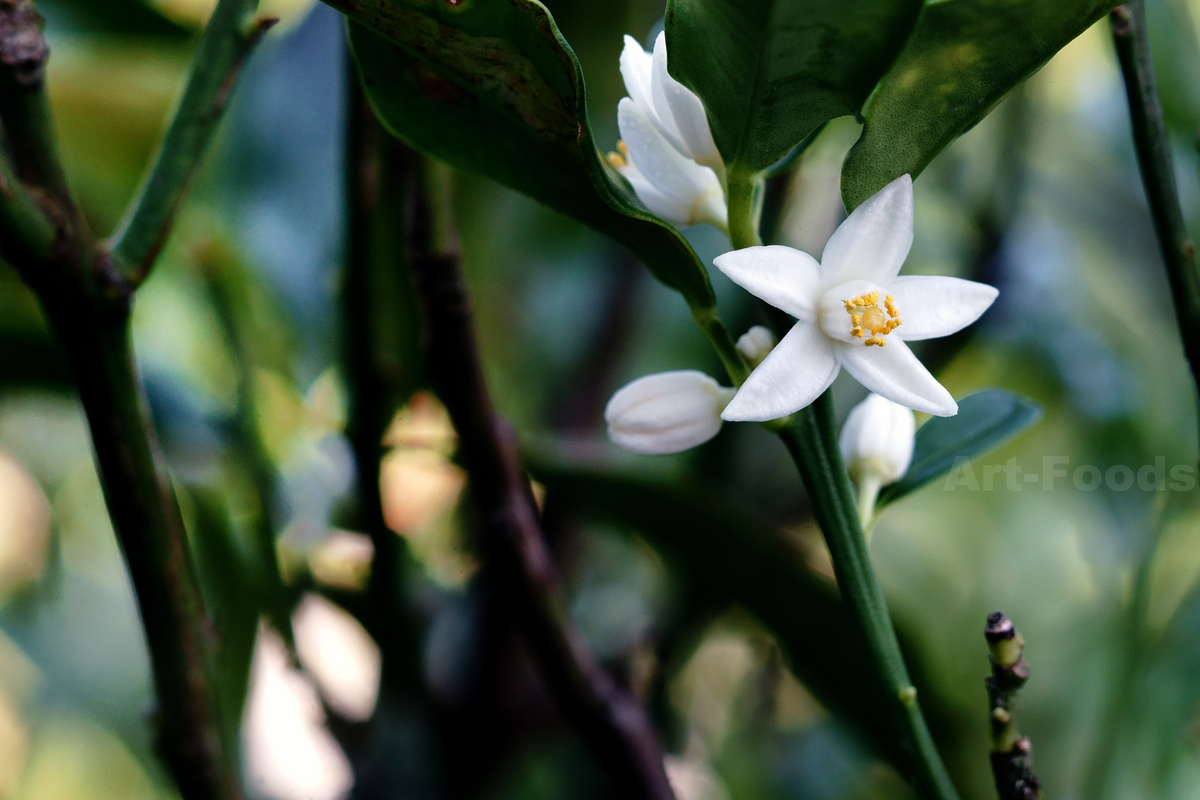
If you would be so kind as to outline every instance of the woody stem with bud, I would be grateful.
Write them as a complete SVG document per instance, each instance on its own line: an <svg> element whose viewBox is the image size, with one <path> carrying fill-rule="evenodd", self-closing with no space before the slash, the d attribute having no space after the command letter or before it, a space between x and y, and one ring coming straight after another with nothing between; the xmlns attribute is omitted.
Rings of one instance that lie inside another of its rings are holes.
<svg viewBox="0 0 1200 800"><path fill-rule="evenodd" d="M984 680L988 691L992 740L991 765L996 787L1001 800L1040 800L1040 783L1030 770L1032 761L1030 739L1019 735L1016 716L1019 706L1020 692L1030 675L1029 666L1023 658L1024 641L1012 622L1002 612L996 611L988 616L985 631L993 673Z"/></svg>

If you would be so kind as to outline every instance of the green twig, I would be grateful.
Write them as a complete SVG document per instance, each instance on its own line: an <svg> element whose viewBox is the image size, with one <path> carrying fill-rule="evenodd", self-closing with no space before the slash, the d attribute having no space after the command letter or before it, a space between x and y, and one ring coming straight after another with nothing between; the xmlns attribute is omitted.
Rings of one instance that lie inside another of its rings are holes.
<svg viewBox="0 0 1200 800"><path fill-rule="evenodd" d="M1030 670L1022 655L1024 640L1011 622L1002 612L996 611L988 615L984 633L988 644L992 673L985 681L989 698L989 715L992 739L990 759L995 784L1000 800L1040 800L1040 782L1031 771L1032 759L1030 739L1019 735L1017 724L1020 692L1029 677Z"/></svg>
<svg viewBox="0 0 1200 800"><path fill-rule="evenodd" d="M703 309L692 308L694 322L709 340L727 372L734 386L740 386L750 374L750 368L742 354L737 349L736 344L722 320L717 309L715 307Z"/></svg>
<svg viewBox="0 0 1200 800"><path fill-rule="evenodd" d="M880 710L895 721L896 730L909 740L898 749L909 748L911 755L907 776L924 796L938 800L957 800L957 795L930 735L904 662L880 584L874 572L846 472L839 452L831 395L827 390L810 406L794 414L779 434L800 470L817 521L826 539L841 596L864 634L876 674L885 687L889 707Z"/></svg>
<svg viewBox="0 0 1200 800"><path fill-rule="evenodd" d="M1166 267L1178 328L1194 380L1200 394L1200 281L1194 261L1194 245L1186 230L1176 188L1169 139L1158 94L1147 32L1143 0L1132 0L1110 12L1110 23L1114 44L1126 86L1135 147L1155 230Z"/></svg>
<svg viewBox="0 0 1200 800"><path fill-rule="evenodd" d="M110 249L118 269L135 287L145 279L170 233L178 208L223 113L246 58L259 39L278 20L271 18L253 19L259 0L220 0L194 52L189 78L152 165L137 194L110 240Z"/></svg>

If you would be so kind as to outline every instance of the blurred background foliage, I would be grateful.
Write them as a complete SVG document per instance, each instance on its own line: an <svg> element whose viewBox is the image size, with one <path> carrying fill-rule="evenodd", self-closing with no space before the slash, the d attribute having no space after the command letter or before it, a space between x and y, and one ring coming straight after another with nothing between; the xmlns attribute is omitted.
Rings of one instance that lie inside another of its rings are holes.
<svg viewBox="0 0 1200 800"><path fill-rule="evenodd" d="M372 552L355 507L338 293L345 235L346 57L340 15L309 0L275 0L262 9L284 17L252 60L163 260L136 303L134 339L154 416L198 549L207 592L230 647L234 707L246 693L242 758L254 796L331 799L387 781L397 796L583 800L605 794L588 753L560 722L479 572L453 430L436 398L422 390L395 412L381 474L385 521L407 541L406 590L422 644L412 663L437 713L417 711L397 676L381 673L379 649L356 618ZM596 655L653 708L680 800L904 798L912 792L869 748L872 733L836 720L803 684L808 650L840 647L839 641L801 641L785 620L826 609L788 602L829 596L833 573L793 468L775 439L754 426L729 426L708 446L677 457L633 458L605 441L600 412L613 389L652 370L719 367L681 302L609 240L478 176L455 176L464 257L493 395L524 441L574 614ZM870 545L944 754L965 797L990 798L982 626L986 612L1002 607L1022 629L1033 670L1021 716L1047 796L1197 798L1200 781L1200 513L1192 492L1080 491L1069 478L1008 487L1001 473L990 492L936 482L887 510ZM968 335L930 345L922 355L956 396L993 384L1034 397L1047 411L1039 426L974 464L975 474L1012 460L1040 474L1043 456L1069 456L1067 467L1195 463L1195 402L1133 156L1122 84L1104 22L1082 35L932 164L916 184L917 234L907 271L976 277L1001 287L999 303ZM139 620L94 471L87 431L66 368L29 291L0 264L0 799L163 798L174 792L147 739L151 684ZM179 85L209 0L42 0L52 52L49 87L70 177L95 231L110 231L139 180ZM1200 119L1200 0L1150 0L1152 37L1186 216L1200 226L1200 180L1194 139ZM621 34L647 38L664 10L660 2L555 0L546 3L583 64L598 144L615 144ZM859 128L845 118L827 126L792 176L774 239L817 254L842 216L838 169ZM734 335L761 321L749 298L714 270L713 281ZM286 587L263 581L255 531L274 536ZM746 535L783 560L781 570L721 555ZM722 235L706 227L687 234L706 262L727 247ZM862 390L842 379L834 386L843 415Z"/></svg>

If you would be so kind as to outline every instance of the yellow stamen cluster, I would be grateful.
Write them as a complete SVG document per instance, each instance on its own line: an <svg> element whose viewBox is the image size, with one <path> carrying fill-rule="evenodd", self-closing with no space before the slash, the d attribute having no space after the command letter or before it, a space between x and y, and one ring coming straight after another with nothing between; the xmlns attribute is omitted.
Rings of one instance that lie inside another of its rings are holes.
<svg viewBox="0 0 1200 800"><path fill-rule="evenodd" d="M884 298L884 310L878 307L879 295L876 291L843 301L846 312L850 315L852 324L851 335L858 338L864 338L864 330L872 335L864 340L865 346L885 346L886 340L882 337L886 336L902 324L894 299L890 294Z"/></svg>
<svg viewBox="0 0 1200 800"><path fill-rule="evenodd" d="M607 159L612 166L617 169L622 169L629 165L631 161L628 149L623 140L617 141L617 147L620 152L611 152L607 154Z"/></svg>

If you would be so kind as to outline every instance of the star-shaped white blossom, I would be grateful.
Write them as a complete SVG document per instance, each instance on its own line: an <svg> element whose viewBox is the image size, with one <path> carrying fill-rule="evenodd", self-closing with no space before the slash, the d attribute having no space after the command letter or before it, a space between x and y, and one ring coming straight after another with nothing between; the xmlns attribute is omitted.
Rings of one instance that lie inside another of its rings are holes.
<svg viewBox="0 0 1200 800"><path fill-rule="evenodd" d="M625 36L625 46L620 58L620 70L629 96L621 100L618 107L618 125L623 140L617 145L621 152L609 154L609 161L630 183L636 195L651 212L678 226L708 223L725 230L727 215L725 197L718 174L724 172L724 164L712 138L703 104L697 96L668 74L665 35L659 34L652 54L647 52L630 36Z"/></svg>
<svg viewBox="0 0 1200 800"><path fill-rule="evenodd" d="M812 403L833 381L842 367L869 390L908 408L943 417L957 414L957 403L915 356L904 342L948 336L975 321L993 303L998 290L982 283L941 276L897 276L913 242L913 191L909 174L893 181L851 213L828 241L820 263L806 253L782 246L751 247L721 255L713 263L731 279L755 295L799 320L750 376L721 415L728 421L764 421L788 415Z"/></svg>

